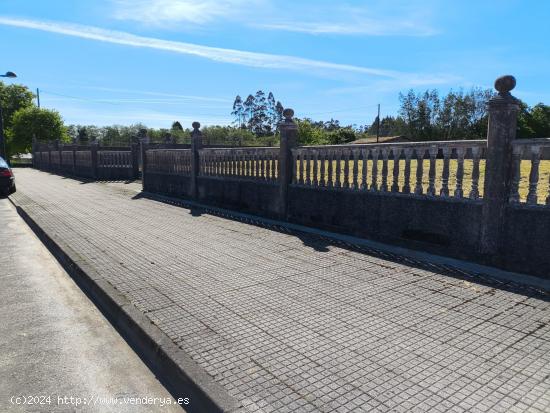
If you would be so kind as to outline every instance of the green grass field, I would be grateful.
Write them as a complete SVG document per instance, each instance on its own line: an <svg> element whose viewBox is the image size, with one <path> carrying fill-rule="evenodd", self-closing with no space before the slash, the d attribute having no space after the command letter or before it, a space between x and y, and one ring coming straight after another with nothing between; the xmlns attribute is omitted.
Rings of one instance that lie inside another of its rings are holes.
<svg viewBox="0 0 550 413"><path fill-rule="evenodd" d="M549 192L550 166L550 160L540 161L539 173L538 192L538 203L544 204ZM519 185L520 199L525 202L528 191L529 176L531 163L528 161L521 161L521 177ZM472 186L472 180L473 160L464 160L463 194L467 198ZM456 160L450 160L449 192L453 195L456 185L456 173L458 164ZM443 159L438 159L436 162L436 173L435 178L436 194L439 194L442 184ZM429 179L429 160L424 160L423 165L422 185L425 193L428 187ZM411 170L410 181L411 191L414 191L416 180L417 160L411 160ZM481 159L480 164L479 191L481 196L483 193L483 187L485 167L485 161ZM393 160L388 160L388 190L390 190L393 183ZM404 174L405 160L399 160L400 172L398 182L401 189L404 183ZM358 161L358 181L359 187L362 183L362 173L363 161ZM368 160L367 181L370 187L371 181L372 165L372 161ZM382 168L382 161L378 161L378 177L377 182L380 187L382 180L381 174ZM351 186L353 175L353 161L349 162L349 181ZM341 167L340 181L343 186L344 180L344 168L345 162L342 160ZM336 171L336 161L333 161L333 182L335 181ZM328 161L325 161L325 184L327 181ZM317 176L320 177L320 161L317 164ZM311 162L311 173L310 177L313 178L313 162Z"/></svg>

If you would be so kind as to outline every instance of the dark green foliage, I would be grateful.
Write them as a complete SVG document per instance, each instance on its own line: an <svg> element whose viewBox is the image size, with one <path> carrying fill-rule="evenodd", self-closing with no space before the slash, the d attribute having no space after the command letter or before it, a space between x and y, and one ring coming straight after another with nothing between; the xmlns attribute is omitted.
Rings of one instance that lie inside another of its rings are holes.
<svg viewBox="0 0 550 413"><path fill-rule="evenodd" d="M540 103L530 108L526 104L522 103L521 106L521 110L518 119L518 138L537 138L550 137L550 106Z"/></svg>
<svg viewBox="0 0 550 413"><path fill-rule="evenodd" d="M23 108L15 112L12 118L11 126L7 134L7 151L11 155L30 152L32 147L32 140L34 136L39 141L61 140L66 142L71 141L63 124L61 117L57 111L45 109L41 109L32 105L31 107Z"/></svg>
<svg viewBox="0 0 550 413"><path fill-rule="evenodd" d="M443 140L466 139L483 139L486 135L487 120L486 103L495 94L491 91L473 87L468 93L461 90L457 92L451 91L441 99L437 90L429 90L422 93L416 94L411 90L406 94L399 93L400 107L399 114L404 124L407 137L412 140Z"/></svg>
<svg viewBox="0 0 550 413"><path fill-rule="evenodd" d="M6 85L0 81L0 101L2 109L4 127L6 130L10 128L12 124L12 120L15 112L23 108L33 107L34 94L25 86L14 84Z"/></svg>

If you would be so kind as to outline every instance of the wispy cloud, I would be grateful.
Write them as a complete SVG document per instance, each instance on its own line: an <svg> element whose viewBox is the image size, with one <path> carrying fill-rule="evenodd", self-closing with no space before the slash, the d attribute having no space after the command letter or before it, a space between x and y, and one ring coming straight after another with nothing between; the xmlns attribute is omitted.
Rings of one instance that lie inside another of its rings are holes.
<svg viewBox="0 0 550 413"><path fill-rule="evenodd" d="M162 50L205 58L213 61L240 65L258 68L293 70L305 71L309 73L315 72L324 74L345 72L413 82L421 82L425 84L438 83L447 78L456 79L445 75L425 75L346 64L335 63L292 56L251 52L232 49L212 47L195 44L134 35L126 32L109 30L91 26L60 22L32 20L0 16L0 24L10 26L38 30L87 39L129 46Z"/></svg>
<svg viewBox="0 0 550 413"><path fill-rule="evenodd" d="M205 24L219 18L234 18L245 10L263 2L263 0L152 0L114 0L114 8L113 17L122 20L129 20L152 25L163 25L183 22L193 24Z"/></svg>
<svg viewBox="0 0 550 413"><path fill-rule="evenodd" d="M255 24L256 27L274 30L279 30L293 32L299 32L312 34L355 35L384 36L429 36L438 32L436 30L428 26L421 24L413 19L409 20L404 19L400 20L386 21L382 21L371 18L362 18L339 22L331 21L287 21L275 23Z"/></svg>
<svg viewBox="0 0 550 413"><path fill-rule="evenodd" d="M174 98L178 100L191 101L204 101L224 103L232 103L232 100L221 98L204 96L188 95L169 93L149 91L137 90L132 89L116 88L93 86L79 86L82 88L101 91L121 93L153 96L158 96L165 97Z"/></svg>
<svg viewBox="0 0 550 413"><path fill-rule="evenodd" d="M216 21L227 20L247 26L265 29L314 34L386 36L429 36L438 32L430 25L428 16L430 8L425 2L420 6L411 0L404 3L399 0L392 0L390 5L384 1L372 0L366 5L351 5L346 2L324 3L316 0L313 2L306 0L294 5L291 13L282 11L280 4L273 0L113 0L113 15L115 19L135 21L152 26L173 27L195 27Z"/></svg>

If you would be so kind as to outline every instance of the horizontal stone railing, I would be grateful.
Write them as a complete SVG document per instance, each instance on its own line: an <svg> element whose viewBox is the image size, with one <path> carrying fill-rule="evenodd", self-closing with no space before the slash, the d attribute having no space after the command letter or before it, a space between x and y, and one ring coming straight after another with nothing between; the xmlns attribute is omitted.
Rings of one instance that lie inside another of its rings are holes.
<svg viewBox="0 0 550 413"><path fill-rule="evenodd" d="M173 175L180 175L189 176L191 173L191 149L147 149L145 152L147 159L147 172Z"/></svg>
<svg viewBox="0 0 550 413"><path fill-rule="evenodd" d="M122 151L100 150L98 153L98 167L103 168L132 168L132 151Z"/></svg>
<svg viewBox="0 0 550 413"><path fill-rule="evenodd" d="M139 177L139 147L134 144L130 147L102 147L95 143L88 145L80 145L62 144L58 141L45 143L33 141L33 164L36 168L56 173L63 173L86 178L115 180L122 179L134 179Z"/></svg>
<svg viewBox="0 0 550 413"><path fill-rule="evenodd" d="M382 144L345 145L300 147L292 149L292 163L294 168L292 178L293 185L331 189L342 189L362 191L399 193L403 194L476 199L480 198L480 163L487 145L486 140L427 142Z"/></svg>
<svg viewBox="0 0 550 413"><path fill-rule="evenodd" d="M92 160L91 151L75 151L75 156L74 154L75 161L75 165L78 167L92 167Z"/></svg>
<svg viewBox="0 0 550 413"><path fill-rule="evenodd" d="M515 140L513 143L512 156L512 177L509 202L514 203L518 203L524 200L528 205L545 204L550 207L550 172L544 181L542 180L539 173L540 165L541 160L550 160L550 138L544 139ZM524 163L528 164L528 175L523 172L527 170L521 167ZM520 192L528 192L524 198ZM522 187L527 187L527 191L521 191Z"/></svg>
<svg viewBox="0 0 550 413"><path fill-rule="evenodd" d="M276 182L278 175L278 168L279 148L264 147L262 148L241 148L237 149L231 148L207 148L199 150L199 176L232 178L241 179L251 179L269 182Z"/></svg>

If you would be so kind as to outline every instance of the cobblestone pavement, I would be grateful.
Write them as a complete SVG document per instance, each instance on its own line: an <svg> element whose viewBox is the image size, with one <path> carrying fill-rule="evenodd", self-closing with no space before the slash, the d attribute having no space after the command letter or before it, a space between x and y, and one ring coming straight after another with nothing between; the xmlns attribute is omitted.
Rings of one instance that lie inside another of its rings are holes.
<svg viewBox="0 0 550 413"><path fill-rule="evenodd" d="M435 267L410 265L405 261L348 249L310 236L280 232L144 198L134 197L133 186L85 183L32 170L17 170L17 201L45 231L63 237L79 255L128 298L244 406L242 411L283 412L387 412L550 412L550 299L543 294L510 286L478 282L476 278L455 276Z"/></svg>

